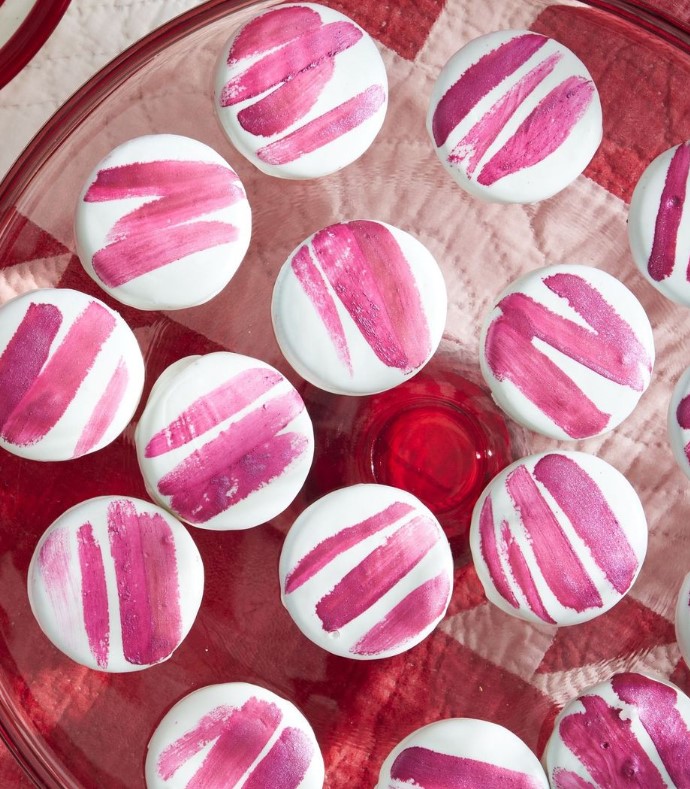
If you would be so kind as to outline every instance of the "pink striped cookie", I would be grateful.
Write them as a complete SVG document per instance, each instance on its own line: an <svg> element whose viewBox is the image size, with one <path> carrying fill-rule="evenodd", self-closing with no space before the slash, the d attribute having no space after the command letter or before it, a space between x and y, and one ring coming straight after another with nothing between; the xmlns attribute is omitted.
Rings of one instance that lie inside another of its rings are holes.
<svg viewBox="0 0 690 789"><path fill-rule="evenodd" d="M177 309L206 303L226 286L238 268L248 248L251 232L251 212L243 186L234 170L217 152L199 141L178 135L158 134L135 138L118 146L98 164L87 180L77 206L75 221L77 252L86 272L116 300L143 310Z"/></svg>
<svg viewBox="0 0 690 789"><path fill-rule="evenodd" d="M669 440L673 455L678 465L686 476L690 477L690 366L682 374L675 385L669 405L667 417L667 427Z"/></svg>
<svg viewBox="0 0 690 789"><path fill-rule="evenodd" d="M688 573L684 579L678 595L675 613L675 628L676 638L682 655L687 665L690 667L690 573Z"/></svg>
<svg viewBox="0 0 690 789"><path fill-rule="evenodd" d="M475 789L548 789L548 782L540 762L523 741L503 726L487 721L468 718L455 718L434 722L415 731L396 746L382 765L376 789Z"/></svg>
<svg viewBox="0 0 690 789"><path fill-rule="evenodd" d="M556 439L582 439L606 433L616 427L630 414L649 385L654 361L654 341L649 319L636 297L618 280L602 270L582 265L554 265L527 273L509 286L498 299L485 320L480 340L480 363L483 374L497 404L513 418L531 430Z"/></svg>
<svg viewBox="0 0 690 789"><path fill-rule="evenodd" d="M13 299L0 308L0 445L12 453L32 460L59 461L78 457L96 451L113 441L124 429L132 417L141 396L144 377L144 363L136 338L120 316L97 299L70 289L44 289L26 293Z"/></svg>
<svg viewBox="0 0 690 789"><path fill-rule="evenodd" d="M438 156L452 177L470 194L490 201L510 203L531 203L548 198L565 188L583 171L594 155L602 139L602 112L597 90L584 64L569 50L554 40L526 30L503 30L471 40L451 58L441 72L433 89L427 119L427 127Z"/></svg>
<svg viewBox="0 0 690 789"><path fill-rule="evenodd" d="M70 509L54 522L41 538L34 552L28 571L28 592L32 610L41 628L55 646L75 661L90 668L110 672L128 672L140 670L167 660L186 637L196 617L203 593L204 573L200 555L186 529L166 512L148 502L126 497L101 497L88 500Z"/></svg>
<svg viewBox="0 0 690 789"><path fill-rule="evenodd" d="M301 397L282 374L262 361L234 353L218 352L200 356L187 357L171 365L156 382L137 427L135 438L139 463L147 488L152 498L187 523L207 529L224 530L243 529L259 525L278 515L292 502L304 483L312 461L314 445L312 424Z"/></svg>
<svg viewBox="0 0 690 789"><path fill-rule="evenodd" d="M633 259L643 276L666 297L682 305L690 307L690 197L687 192L690 173L690 141L667 150L651 162L636 185L630 204L628 223L629 242Z"/></svg>
<svg viewBox="0 0 690 789"><path fill-rule="evenodd" d="M251 684L237 682L207 686L188 695L172 707L157 727L149 743L145 769L147 789L174 789L223 787L239 789L322 789L324 782L324 762L310 723L292 703L265 689Z"/></svg>
<svg viewBox="0 0 690 789"><path fill-rule="evenodd" d="M690 786L690 699L672 684L637 673L621 673L587 690L565 706L556 720L554 731L548 742L544 757L548 777L553 789L628 789L633 786L642 789L683 789Z"/></svg>
<svg viewBox="0 0 690 789"><path fill-rule="evenodd" d="M280 4L258 15L236 33L225 47L216 70L215 104L220 123L229 139L239 152L266 174L285 178L302 179L328 175L351 163L367 150L381 128L387 108L388 94L386 71L377 47L365 31L341 13L316 3Z"/></svg>
<svg viewBox="0 0 690 789"><path fill-rule="evenodd" d="M438 346L445 326L447 297L443 276L431 253L410 234L382 222L370 221L353 221L331 225L312 235L292 253L280 271L273 293L272 316L276 337L285 357L299 374L314 385L331 392L356 395L371 394L392 388L413 375L426 364Z"/></svg>
<svg viewBox="0 0 690 789"><path fill-rule="evenodd" d="M627 593L637 576L645 556L647 545L647 526L644 511L635 491L623 475L600 458L585 453L558 451L529 456L514 463L495 477L483 492L474 509L470 532L470 545L476 569L489 600L507 613L532 622L544 622L561 626L587 621L607 611Z"/></svg>
<svg viewBox="0 0 690 789"><path fill-rule="evenodd" d="M453 563L449 545L442 528L430 511L409 493L383 485L363 484L344 488L326 495L306 509L296 520L288 534L281 554L279 570L283 602L299 629L312 641L333 654L358 659L382 658L398 654L416 645L432 631L444 615L450 600L453 580Z"/></svg>

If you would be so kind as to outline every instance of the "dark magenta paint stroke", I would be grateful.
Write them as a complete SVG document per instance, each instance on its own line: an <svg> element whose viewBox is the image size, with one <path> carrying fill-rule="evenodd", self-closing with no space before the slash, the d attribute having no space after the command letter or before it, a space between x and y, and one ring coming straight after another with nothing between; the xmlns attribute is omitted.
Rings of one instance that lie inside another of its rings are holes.
<svg viewBox="0 0 690 789"><path fill-rule="evenodd" d="M488 187L506 176L536 165L559 148L570 135L589 107L596 90L592 81L580 76L574 76L566 79L542 99L502 147L487 163L481 170L477 182Z"/></svg>
<svg viewBox="0 0 690 789"><path fill-rule="evenodd" d="M543 621L552 624L557 623L549 614L543 602L533 577L528 563L520 547L514 537L507 522L503 521L501 528L501 535L512 576L522 592L531 611Z"/></svg>
<svg viewBox="0 0 690 789"><path fill-rule="evenodd" d="M545 581L558 601L565 607L581 612L602 606L602 599L597 589L560 525L555 515L543 497L528 470L522 465L511 471L506 480L506 487L519 515L539 568Z"/></svg>
<svg viewBox="0 0 690 789"><path fill-rule="evenodd" d="M676 418L680 427L685 430L690 429L690 395L686 395L679 403L676 410ZM685 455L690 463L690 443L685 445L684 450Z"/></svg>
<svg viewBox="0 0 690 789"><path fill-rule="evenodd" d="M690 787L690 732L677 707L677 690L639 674L629 673L615 675L611 680L611 685L621 700L635 707L643 726L649 735L675 787Z"/></svg>
<svg viewBox="0 0 690 789"><path fill-rule="evenodd" d="M310 766L314 753L314 746L312 741L304 731L295 727L285 727L269 751L253 769L242 784L242 789L297 789L300 785Z"/></svg>
<svg viewBox="0 0 690 789"><path fill-rule="evenodd" d="M195 161L162 160L151 162L136 162L100 170L85 195L84 201L100 203L131 198L153 198L118 219L108 233L106 245L94 254L92 264L97 275L107 286L116 287L192 254L235 241L238 237L238 229L229 222L216 220L200 220L202 216L227 208L244 198L244 191L235 173L223 164Z"/></svg>
<svg viewBox="0 0 690 789"><path fill-rule="evenodd" d="M520 605L511 587L502 565L499 553L491 497L487 495L482 506L479 521L480 547L481 556L486 564L493 583L498 593L513 607L518 609Z"/></svg>
<svg viewBox="0 0 690 789"><path fill-rule="evenodd" d="M2 434L5 439L19 446L25 446L35 443L47 434L64 414L93 366L103 346L115 328L115 316L98 302L91 302L72 324L60 344L31 385L20 402L7 417L2 428Z"/></svg>
<svg viewBox="0 0 690 789"><path fill-rule="evenodd" d="M129 369L124 358L120 358L119 362L95 407L87 423L84 427L74 451L73 457L79 457L88 453L100 442L113 421L125 396L129 382Z"/></svg>
<svg viewBox="0 0 690 789"><path fill-rule="evenodd" d="M228 721L238 713L238 709L227 705L220 705L203 716L194 727L169 745L160 753L156 765L158 775L166 781L170 780L179 769L197 754L201 750L220 737ZM252 705L256 700L251 698L239 712L240 716L247 704Z"/></svg>
<svg viewBox="0 0 690 789"><path fill-rule="evenodd" d="M531 32L513 38L484 55L467 69L460 77L446 92L437 104L432 120L432 134L437 147L442 146L455 128L482 99L491 91L528 61L549 40L545 37Z"/></svg>
<svg viewBox="0 0 690 789"><path fill-rule="evenodd" d="M31 303L27 309L20 323L0 356L0 430L3 428L9 416L19 405L39 375L49 355L51 346L58 332L62 322L62 314L56 305L43 303Z"/></svg>
<svg viewBox="0 0 690 789"><path fill-rule="evenodd" d="M353 371L346 335L334 300L329 291L321 273L314 261L308 246L304 245L296 252L291 261L291 268L302 288L314 307L324 325L338 357L351 376Z"/></svg>
<svg viewBox="0 0 690 789"><path fill-rule="evenodd" d="M582 778L574 772L562 768L558 768L553 771L552 779L555 789L597 789L594 785Z"/></svg>
<svg viewBox="0 0 690 789"><path fill-rule="evenodd" d="M612 789L629 789L634 786L643 789L666 789L666 784L658 770L649 757L631 728L631 721L621 717L622 708L612 707L602 698L594 695L586 695L578 698L585 711L567 715L562 719L558 730L564 743L583 764L594 781L595 785Z"/></svg>
<svg viewBox="0 0 690 789"><path fill-rule="evenodd" d="M525 100L552 72L556 65L562 58L561 53L553 53L517 81L485 114L456 145L448 158L449 162L456 164L464 163L468 176L472 176L477 165L506 124Z"/></svg>
<svg viewBox="0 0 690 789"><path fill-rule="evenodd" d="M409 264L397 242L388 229L379 223L367 221L357 221L330 226L315 234L312 240L313 249L320 267L335 293L375 355L387 366L411 372L423 365L431 351L431 340L418 289Z"/></svg>
<svg viewBox="0 0 690 789"><path fill-rule="evenodd" d="M301 6L280 7L259 15L246 24L238 34L229 52L227 61L228 65L234 65L242 59L258 55L276 48L285 44L300 36L304 32L318 28L321 24L320 15L313 9Z"/></svg>
<svg viewBox="0 0 690 789"><path fill-rule="evenodd" d="M178 568L172 528L165 518L157 513L138 512L134 503L126 500L118 500L108 505L108 529L111 553L115 570L119 602L119 611L124 657L130 663L136 665L154 664L167 658L180 643L182 635L182 620Z"/></svg>
<svg viewBox="0 0 690 789"><path fill-rule="evenodd" d="M99 667L105 669L108 663L110 639L109 608L105 573L101 548L94 538L92 525L87 522L80 526L77 532L78 556L81 574L81 594L84 622L90 650Z"/></svg>
<svg viewBox="0 0 690 789"><path fill-rule="evenodd" d="M352 647L351 652L360 655L376 655L399 647L409 642L440 618L444 614L449 602L451 591L450 581L447 573L443 572L422 584L407 595L397 604Z"/></svg>
<svg viewBox="0 0 690 789"><path fill-rule="evenodd" d="M194 441L223 422L238 414L282 381L283 377L277 371L263 368L252 368L239 373L209 392L198 398L170 423L152 437L146 445L144 455L148 458L160 456Z"/></svg>
<svg viewBox="0 0 690 789"><path fill-rule="evenodd" d="M688 176L690 172L690 143L685 143L678 147L672 158L667 171L656 217L653 242L647 265L649 275L656 281L660 281L671 275L675 266L678 232L685 205ZM686 277L690 280L690 260Z"/></svg>
<svg viewBox="0 0 690 789"><path fill-rule="evenodd" d="M283 137L259 149L256 154L260 160L268 164L276 166L287 164L328 144L364 123L377 112L386 100L386 91L382 85L375 84Z"/></svg>
<svg viewBox="0 0 690 789"><path fill-rule="evenodd" d="M370 537L389 527L413 511L413 506L405 502L396 501L379 512L326 538L312 549L297 563L292 571L286 576L285 591L289 594L299 588L327 566L339 556Z"/></svg>
<svg viewBox="0 0 690 789"><path fill-rule="evenodd" d="M367 611L419 564L440 540L439 530L427 516L416 516L398 529L351 570L325 595L316 604L315 611L326 632L334 632Z"/></svg>
<svg viewBox="0 0 690 789"><path fill-rule="evenodd" d="M283 474L286 469L307 451L309 444L307 438L298 432L278 433L304 411L304 404L297 392L293 391L272 400L262 408L256 409L232 424L213 439L191 454L161 479L157 487L161 494L170 497L172 509L190 523L203 523L218 515Z"/></svg>
<svg viewBox="0 0 690 789"><path fill-rule="evenodd" d="M526 773L475 759L443 753L419 746L411 746L403 750L393 762L390 773L391 779L425 789L478 789L482 787L494 789L541 789L544 782Z"/></svg>
<svg viewBox="0 0 690 789"><path fill-rule="evenodd" d="M613 587L620 593L625 594L632 584L639 568L639 561L624 530L609 505L600 487L574 459L557 453L550 453L538 461L533 472L535 478L547 489L587 547L593 559L603 572Z"/></svg>

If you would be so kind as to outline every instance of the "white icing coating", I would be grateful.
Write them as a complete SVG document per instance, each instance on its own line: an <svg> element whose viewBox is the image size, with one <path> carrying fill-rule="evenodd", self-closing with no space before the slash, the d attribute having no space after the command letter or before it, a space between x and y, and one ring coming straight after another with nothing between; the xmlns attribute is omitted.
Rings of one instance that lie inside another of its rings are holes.
<svg viewBox="0 0 690 789"><path fill-rule="evenodd" d="M77 205L75 224L77 251L85 270L106 292L119 301L143 310L178 309L205 303L221 291L234 275L248 248L251 232L251 211L243 186L234 170L216 151L199 141L179 135L156 134L135 138L118 146L97 165L87 180Z"/></svg>
<svg viewBox="0 0 690 789"><path fill-rule="evenodd" d="M487 721L468 718L452 718L434 722L411 733L393 749L382 765L376 789L401 789L405 787L448 786L488 787L493 786L514 786L523 789L548 789L548 781L539 760L521 739L503 726Z"/></svg>
<svg viewBox="0 0 690 789"><path fill-rule="evenodd" d="M204 573L201 557L187 530L167 512L148 502L128 497L105 496L87 500L69 509L52 524L37 544L28 570L28 593L32 610L42 630L55 646L75 661L90 668L110 672L137 671L167 660L187 635L196 617L203 593Z"/></svg>
<svg viewBox="0 0 690 789"><path fill-rule="evenodd" d="M427 128L437 154L445 168L462 188L474 196L495 202L512 203L532 203L548 198L565 188L583 171L594 155L602 139L602 113L598 92L586 67L570 50L553 40L527 30L502 30L478 37L465 45L449 60L439 75L432 91L427 118Z"/></svg>
<svg viewBox="0 0 690 789"><path fill-rule="evenodd" d="M272 314L274 330L283 354L297 372L312 384L334 393L360 395L376 393L396 386L419 371L438 347L444 329L447 309L446 287L440 268L428 250L410 234L382 222L358 221L329 226L311 236L296 248L281 269L273 291Z"/></svg>
<svg viewBox="0 0 690 789"><path fill-rule="evenodd" d="M11 300L0 308L0 445L15 455L39 461L61 461L93 452L112 442L124 429L132 417L141 396L144 378L144 363L136 338L122 318L99 300L80 292L68 289L43 289L26 293Z"/></svg>
<svg viewBox="0 0 690 789"><path fill-rule="evenodd" d="M188 695L172 707L159 724L149 742L145 768L147 789L184 789L193 782L195 786L270 787L272 778L280 777L282 789L322 789L324 781L324 762L313 731L308 721L292 703L264 688L246 683L236 682L207 686Z"/></svg>
<svg viewBox="0 0 690 789"><path fill-rule="evenodd" d="M682 373L675 386L669 404L667 419L667 426L668 436L673 455L678 465L686 476L690 477L690 413L690 366Z"/></svg>
<svg viewBox="0 0 690 789"><path fill-rule="evenodd" d="M654 339L649 319L636 297L619 280L599 269L581 265L559 264L532 271L515 280L498 298L485 319L480 338L480 367L495 401L508 415L531 430L556 439L582 439L605 433L616 427L630 414L649 385L654 359Z"/></svg>
<svg viewBox="0 0 690 789"><path fill-rule="evenodd" d="M690 666L690 572L685 577L679 591L677 601L675 615L675 631L678 644L682 655L687 665Z"/></svg>
<svg viewBox="0 0 690 789"><path fill-rule="evenodd" d="M283 375L262 361L231 352L218 352L179 360L164 371L154 386L136 430L137 455L147 489L155 500L182 520L202 528L224 530L249 528L265 522L279 514L292 502L304 483L312 461L314 445L311 421L297 392Z"/></svg>
<svg viewBox="0 0 690 789"><path fill-rule="evenodd" d="M688 196L690 165L690 141L663 152L649 164L636 185L630 204L628 219L628 231L630 247L633 259L642 275L665 296L678 304L690 307L690 200Z"/></svg>
<svg viewBox="0 0 690 789"><path fill-rule="evenodd" d="M639 497L625 477L602 459L585 453L560 451L532 455L517 461L497 475L483 492L474 508L470 532L470 545L476 570L489 600L507 613L528 621L565 626L587 621L607 611L625 595L639 573L647 549L647 523Z"/></svg>
<svg viewBox="0 0 690 789"><path fill-rule="evenodd" d="M333 654L358 659L376 659L398 654L416 645L434 629L445 613L452 592L453 564L449 544L441 527L431 512L410 493L383 485L361 484L334 491L311 505L299 516L288 533L281 555L279 569L283 603L300 630L312 641Z"/></svg>
<svg viewBox="0 0 690 789"><path fill-rule="evenodd" d="M338 11L314 3L294 3L267 10L257 16L233 36L223 50L216 70L215 105L220 123L230 141L242 155L267 174L290 179L314 178L330 174L353 162L367 150L382 126L388 102L387 74L377 46L364 30Z"/></svg>

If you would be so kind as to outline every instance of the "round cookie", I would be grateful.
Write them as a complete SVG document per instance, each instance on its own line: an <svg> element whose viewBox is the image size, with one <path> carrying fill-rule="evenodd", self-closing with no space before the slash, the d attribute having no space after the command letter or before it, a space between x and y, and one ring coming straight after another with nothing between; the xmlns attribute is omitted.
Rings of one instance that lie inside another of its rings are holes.
<svg viewBox="0 0 690 789"><path fill-rule="evenodd" d="M640 570L647 549L647 527L645 515L637 494L623 475L603 460L587 453L558 451L533 455L515 462L491 481L475 505L470 531L470 545L476 570L489 600L507 613L529 621L564 626L587 621L607 611L628 592Z"/></svg>
<svg viewBox="0 0 690 789"><path fill-rule="evenodd" d="M602 113L598 92L586 67L571 51L554 40L528 30L502 30L472 40L456 53L443 68L433 88L427 118L427 128L437 155L446 169L462 188L474 196L501 203L532 203L548 198L565 188L583 171L594 155L602 139Z"/></svg>
<svg viewBox="0 0 690 789"><path fill-rule="evenodd" d="M325 775L323 758L310 724L293 704L266 689L250 684L237 682L207 686L188 695L172 707L159 724L149 743L145 768L147 789L184 789L189 786L201 787L224 786L240 789L261 789L278 785L283 789L322 789Z"/></svg>
<svg viewBox="0 0 690 789"><path fill-rule="evenodd" d="M442 787L511 787L515 789L550 789L545 773L538 759L521 739L504 727L488 721L468 718L452 718L438 721L416 730L397 745L382 764L376 789L389 789L394 786L408 786L420 789L436 789Z"/></svg>
<svg viewBox="0 0 690 789"><path fill-rule="evenodd" d="M292 502L304 483L312 461L314 444L312 424L301 397L282 374L262 361L231 352L218 352L200 356L186 357L167 368L155 383L136 430L135 438L139 463L147 489L152 498L185 522L207 529L222 530L246 529L265 522L278 515Z"/></svg>
<svg viewBox="0 0 690 789"><path fill-rule="evenodd" d="M171 310L194 306L207 302L226 286L237 270L248 248L251 232L251 211L242 183L230 165L210 147L196 140L173 134L154 134L129 140L111 151L95 168L87 180L77 205L75 220L75 233L78 255L86 272L116 300L142 310Z"/></svg>
<svg viewBox="0 0 690 789"><path fill-rule="evenodd" d="M636 185L630 204L628 219L629 242L633 260L644 277L665 296L678 304L690 307L690 199L687 194L690 169L690 141L667 150L651 162Z"/></svg>
<svg viewBox="0 0 690 789"><path fill-rule="evenodd" d="M585 691L566 705L557 718L544 755L547 775L553 789L571 789L575 787L606 787L612 789L635 786L647 789L673 789L690 786L690 698L669 683L637 673L622 673Z"/></svg>
<svg viewBox="0 0 690 789"><path fill-rule="evenodd" d="M682 374L675 385L669 405L667 416L667 428L669 440L673 455L678 465L686 476L690 477L690 366Z"/></svg>
<svg viewBox="0 0 690 789"><path fill-rule="evenodd" d="M677 642L686 665L690 666L690 573L688 573L684 579L678 594L675 615L675 630Z"/></svg>
<svg viewBox="0 0 690 789"><path fill-rule="evenodd" d="M453 563L449 545L442 528L430 511L408 492L382 485L361 484L333 491L311 505L299 516L288 533L281 555L279 568L282 600L293 620L306 637L333 654L362 660L389 657L414 647L433 630L444 615L450 600L453 580Z"/></svg>
<svg viewBox="0 0 690 789"><path fill-rule="evenodd" d="M241 28L226 45L216 69L215 105L220 123L230 141L242 155L265 173L282 178L303 179L328 175L350 164L366 151L381 128L387 108L388 91L385 67L375 43L363 29L338 11L311 3L293 3L266 10Z"/></svg>
<svg viewBox="0 0 690 789"><path fill-rule="evenodd" d="M277 340L286 359L301 376L316 386L334 393L357 395L371 394L389 389L405 381L425 365L438 347L444 329L447 309L447 293L442 273L429 251L410 234L382 222L363 220L331 225L312 235L291 254L279 273L273 292L272 319Z"/></svg>
<svg viewBox="0 0 690 789"><path fill-rule="evenodd" d="M654 341L649 319L638 300L621 282L602 270L586 266L561 264L531 271L513 282L498 299L485 319L480 340L480 367L495 401L508 415L529 429L555 439L584 439L605 433L616 427L630 414L649 385L654 361Z"/></svg>
<svg viewBox="0 0 690 789"><path fill-rule="evenodd" d="M17 456L40 461L61 461L86 455L111 443L124 429L133 415L141 396L144 378L144 363L137 340L123 319L99 300L80 292L68 289L42 289L26 293L11 300L0 308L0 446Z"/></svg>
<svg viewBox="0 0 690 789"><path fill-rule="evenodd" d="M110 672L128 672L140 670L167 660L186 637L196 617L203 593L204 573L201 557L192 539L184 527L168 513L148 502L133 498L108 496L91 499L73 507L56 520L42 536L34 552L28 571L28 593L32 610L41 628L55 646L75 661L90 668Z"/></svg>

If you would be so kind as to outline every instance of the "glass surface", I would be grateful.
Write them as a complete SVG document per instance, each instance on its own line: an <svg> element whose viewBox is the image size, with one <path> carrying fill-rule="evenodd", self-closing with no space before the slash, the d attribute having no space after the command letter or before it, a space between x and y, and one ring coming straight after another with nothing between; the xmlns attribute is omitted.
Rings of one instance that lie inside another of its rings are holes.
<svg viewBox="0 0 690 789"><path fill-rule="evenodd" d="M103 494L146 496L136 463L131 425L117 442L94 455L60 464L40 464L0 454L0 720L5 740L37 783L45 786L141 789L146 743L165 712L184 695L207 684L236 680L256 682L294 701L312 723L325 756L329 788L372 787L388 750L416 727L446 716L472 716L503 723L540 754L559 706L587 686L621 669L648 670L690 689L690 677L680 658L671 623L677 590L690 562L688 482L674 464L665 439L665 411L673 384L688 361L688 312L665 301L637 275L626 247L626 203L642 170L660 151L690 137L690 63L681 30L650 31L654 24L610 3L607 10L529 0L487 4L482 0L425 0L419 3L333 2L381 40L391 85L391 103L383 130L369 152L346 170L315 182L283 182L261 175L235 153L219 130L211 105L212 67L228 35L267 3L212 1L146 38L88 83L39 134L0 187L0 301L33 287L57 284L96 294L120 311L136 332L147 363L147 391L165 366L184 356L224 348L261 358L285 371L303 393L316 424L318 444L314 469L299 499L277 520L247 532L215 533L190 529L205 561L207 580L202 610L187 640L168 663L131 675L106 675L81 668L56 651L40 632L30 612L25 587L28 563L39 536L66 508L89 497ZM611 435L568 446L598 453L625 473L641 495L650 522L650 547L645 567L631 594L609 613L587 624L555 631L515 620L487 604L465 548L468 513L485 480L512 457L558 445L510 425L506 427L480 386L477 358L478 325L495 295L520 272L555 261L599 265L624 281L640 298L656 328L657 362L654 383L632 416ZM144 313L117 305L95 288L73 255L72 212L84 179L101 156L129 137L152 132L187 134L211 145L232 163L245 183L255 218L250 253L227 289L205 307L173 313ZM451 538L456 559L455 588L447 618L423 644L395 658L363 663L330 656L301 637L280 603L277 567L283 536L302 507L328 489L370 478L411 487L437 511ZM371 398L337 398L306 387L282 361L270 327L270 294L276 272L299 241L333 221L370 217L395 224L416 235L437 257L446 277L450 299L447 331L439 353L424 372L403 387ZM432 81L453 50L471 37L500 28L526 26L559 39L583 58L603 94L606 140L584 176L561 194L537 206L498 206L474 201L451 182L436 159L423 126Z"/></svg>

